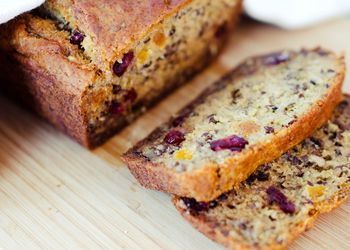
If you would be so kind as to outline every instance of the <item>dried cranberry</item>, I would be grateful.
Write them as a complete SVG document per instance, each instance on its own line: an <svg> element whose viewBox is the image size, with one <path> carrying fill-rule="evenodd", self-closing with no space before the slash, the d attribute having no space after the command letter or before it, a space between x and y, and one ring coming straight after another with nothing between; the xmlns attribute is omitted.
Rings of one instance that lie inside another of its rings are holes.
<svg viewBox="0 0 350 250"><path fill-rule="evenodd" d="M73 32L70 38L70 43L75 45L79 45L83 42L84 38L84 36L80 31L77 30L73 31Z"/></svg>
<svg viewBox="0 0 350 250"><path fill-rule="evenodd" d="M168 144L179 146L178 145L185 140L184 134L181 132L176 130L172 130L165 136L164 141L165 142Z"/></svg>
<svg viewBox="0 0 350 250"><path fill-rule="evenodd" d="M110 108L110 113L113 114L120 114L124 112L124 108L122 104L117 102L115 103L113 103Z"/></svg>
<svg viewBox="0 0 350 250"><path fill-rule="evenodd" d="M226 150L227 149L232 151L233 152L239 152L243 150L248 143L245 139L235 135L233 135L226 138L213 141L210 144L211 149L214 151Z"/></svg>
<svg viewBox="0 0 350 250"><path fill-rule="evenodd" d="M207 211L209 209L210 205L209 203L205 202L198 202L194 199L192 198L182 198L183 201L186 207L191 210L195 212Z"/></svg>
<svg viewBox="0 0 350 250"><path fill-rule="evenodd" d="M286 213L291 214L295 212L295 206L292 202L288 201L287 197L277 188L273 186L270 186L267 190L268 198L271 203L276 203L282 211Z"/></svg>
<svg viewBox="0 0 350 250"><path fill-rule="evenodd" d="M137 94L134 88L133 88L129 90L124 94L124 101L129 102L134 102L136 99L137 98Z"/></svg>
<svg viewBox="0 0 350 250"><path fill-rule="evenodd" d="M269 126L266 126L264 127L266 134L271 134L275 132L275 129L273 127Z"/></svg>
<svg viewBox="0 0 350 250"><path fill-rule="evenodd" d="M277 65L281 63L285 62L289 60L289 55L285 53L273 53L264 57L264 64L267 65Z"/></svg>
<svg viewBox="0 0 350 250"><path fill-rule="evenodd" d="M134 53L131 51L125 54L124 55L121 63L117 61L115 63L113 67L113 72L119 77L121 77L126 71L128 67L132 62L134 58Z"/></svg>
<svg viewBox="0 0 350 250"><path fill-rule="evenodd" d="M248 228L246 223L241 223L240 222L239 227L241 230L246 230Z"/></svg>

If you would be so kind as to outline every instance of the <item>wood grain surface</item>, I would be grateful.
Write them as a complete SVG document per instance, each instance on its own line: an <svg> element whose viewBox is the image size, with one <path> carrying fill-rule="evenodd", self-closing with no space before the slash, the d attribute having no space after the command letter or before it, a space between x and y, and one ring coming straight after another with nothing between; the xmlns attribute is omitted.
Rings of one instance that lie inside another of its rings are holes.
<svg viewBox="0 0 350 250"><path fill-rule="evenodd" d="M268 52L284 48L314 47L320 45L344 53L350 58L350 19L337 19L312 28L296 31L284 31L277 28L248 21L244 22L233 36L224 52L216 62L191 82L164 100L106 144L93 152L88 151L35 116L12 104L0 97L0 249L99 249L223 249L196 231L176 212L167 194L141 189L120 159L120 155L129 147L144 136L191 100L203 89L247 56ZM292 245L290 249L350 249L350 200L331 213L321 216L313 229L304 234ZM350 78L344 86L344 91L350 93Z"/></svg>

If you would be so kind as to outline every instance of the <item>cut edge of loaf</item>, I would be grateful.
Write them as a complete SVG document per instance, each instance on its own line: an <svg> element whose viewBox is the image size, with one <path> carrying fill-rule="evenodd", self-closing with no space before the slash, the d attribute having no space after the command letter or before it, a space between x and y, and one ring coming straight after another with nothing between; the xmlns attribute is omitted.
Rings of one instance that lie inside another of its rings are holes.
<svg viewBox="0 0 350 250"><path fill-rule="evenodd" d="M219 50L212 51L212 54L208 53L212 48L207 47L205 51L195 54L196 62L184 69L176 71L176 77L171 77L158 92L154 91L154 96L148 95L145 98L141 97L129 106L125 108L127 113L122 115L110 115L97 126L105 126L102 132L91 125L91 118L86 113L92 101L100 98L99 93L94 96L89 93L89 87L93 86L100 78L101 71L93 63L76 61L74 57L87 60L79 47L69 43L69 31L57 29L58 24L51 20L47 20L40 16L34 18L41 18L44 24L37 30L32 30L30 26L26 26L27 19L31 19L31 14L25 14L18 17L7 26L1 26L11 31L19 25L24 26L19 36L13 36L7 35L2 41L4 45L0 49L3 52L0 61L3 69L7 67L6 74L1 75L2 82L10 83L3 86L10 94L14 100L23 99L25 107L30 107L55 126L73 138L84 146L91 149L100 145L144 112L149 107L171 92L175 88L184 83L209 64L218 54ZM211 29L208 29L206 41L211 41L212 46L221 49L228 36L224 35L218 39L212 34L220 23L213 23ZM232 22L232 29L237 23L241 8L241 2L238 0L236 5L226 13L230 27ZM48 26L53 37L46 38L46 34L41 36L40 30ZM30 39L36 39L35 44L40 44L41 53L33 46L29 49ZM57 77L55 69L57 61L63 70L61 76ZM66 72L73 72L70 79L63 81L64 76L71 76ZM25 41L12 41L6 37L13 39L24 39ZM16 68L16 74L11 74L11 68ZM42 62L52 63L50 67ZM126 92L130 86L123 86ZM153 25L149 28L155 28L160 25ZM61 42L62 36L67 41ZM65 56L72 53L73 57ZM192 47L187 46L187 51ZM115 82L111 82L111 88ZM102 113L108 110L108 106Z"/></svg>
<svg viewBox="0 0 350 250"><path fill-rule="evenodd" d="M323 125L330 117L335 107L342 99L342 86L345 75L345 59L343 54L338 57L339 67L339 71L329 92L322 100L312 106L309 113L303 117L299 117L284 133L279 133L266 145L262 147L256 146L255 150L260 151L259 157L251 157L253 151L245 151L244 160L235 163L235 173L239 172L238 178L231 178L223 180L221 176L232 176L232 168L229 161L222 165L216 164L207 164L202 168L194 171L179 174L163 165L149 162L137 149L142 147L157 138L162 131L162 127L157 128L146 138L138 143L124 154L122 158L132 173L142 186L146 188L167 192L183 197L192 197L199 201L211 201L240 183L246 179L256 168L252 168L248 169L244 166L251 165L258 166L264 163L270 162L292 147L296 145L309 136L317 128ZM220 82L224 81L227 77L227 76L206 90L192 103L182 110L190 109L194 105L220 86ZM233 76L238 73L247 65L245 60L228 75ZM310 51L326 51L334 55L334 53L319 47ZM264 57L264 55L249 58L256 61Z"/></svg>
<svg viewBox="0 0 350 250"><path fill-rule="evenodd" d="M173 196L172 201L175 207L179 212L193 227L206 236L210 239L230 249L235 249L248 250L252 248L243 242L232 238L228 239L221 231L210 226L206 221L204 217L195 217L190 215L180 204L181 198ZM316 220L321 214L328 213L340 206L346 199L350 192L350 186L345 189L341 189L329 199L323 203L318 205L318 212L311 216L306 220L299 224L289 236L287 240L281 245L276 243L266 246L266 248L258 248L262 250L280 249L284 249L288 246L301 234L307 230L313 227Z"/></svg>
<svg viewBox="0 0 350 250"><path fill-rule="evenodd" d="M240 211L252 203L244 203L255 201L252 196L260 195L267 187L271 186L280 187L281 183L290 183L283 179L281 180L279 175L287 179L296 179L301 178L306 185L304 189L308 191L307 187L323 187L331 192L329 196L318 196L310 203L296 202L302 207L296 207L295 211L299 211L302 215L296 214L296 221L284 217L280 220L291 220L290 228L285 229L288 233L283 235L283 240L277 242L271 239L266 241L264 244L256 247L258 249L284 249L289 245L301 234L313 226L315 221L321 214L330 212L342 204L350 196L349 160L343 165L346 158L346 153L340 153L340 157L343 157L340 162L332 163L334 155L328 153L333 151L336 156L338 152L344 152L340 148L344 149L347 152L349 142L346 138L350 131L349 123L350 107L350 95L345 93L345 100L344 113L337 111L344 109L341 107L336 110L335 116L328 123L309 138L309 141L318 147L323 158L331 157L327 161L335 167L330 168L334 171L328 171L327 162L321 169L319 174L314 166L315 175L304 165L297 165L305 163L295 163L294 159L300 160L304 156L309 156L317 153L309 149L308 142L305 141L299 145L301 149L291 150L282 158L276 161L277 167L272 163L266 171L265 166L261 166L264 170L253 175L246 183L234 190L225 194L223 198L206 204L208 210L213 209L221 202L225 204L224 209L239 209L229 220L239 219ZM240 238L240 234L227 235L223 227L226 223L214 224L222 219L217 213L211 213L207 216L207 210L196 212L196 207L189 202L186 206L181 197L173 195L172 202L181 215L195 228L212 240L225 246L230 249L251 249L252 245L244 241L244 237ZM267 203L267 206L273 211L282 209L281 213L286 213L278 202L276 203ZM288 191L293 190L295 186L286 184L284 192L288 198L289 194ZM246 213L240 221L247 221L247 225L254 223L255 217L245 220ZM340 166L348 167L337 176L335 171ZM332 179L327 179L325 173L329 174L330 178L343 178L341 182L337 182ZM242 229L237 227L240 223L235 223L232 230L235 231L244 230L250 227ZM258 205L251 210L258 209L264 209L264 204L262 207L258 198ZM308 198L303 191L295 191L301 193L302 201ZM236 208L234 201L246 205L242 207ZM271 214L275 218L272 223L278 223L278 215ZM320 183L314 181L320 178L326 178ZM300 170L304 174L295 176L295 173ZM294 169L290 172L286 173L285 168ZM290 196L292 204L294 201L291 197L295 197L295 193ZM231 202L224 203L224 199L229 199ZM341 119L343 115L348 118L345 120ZM343 138L341 142L334 138ZM251 237L251 238L258 242L258 238ZM233 199L236 195L242 198ZM259 211L267 216L267 212ZM212 209L209 204L215 204ZM249 192L249 190L256 190L256 192ZM226 204L233 204L232 208ZM306 162L312 158L307 158ZM335 191L333 187L338 187ZM309 175L313 177L308 179ZM311 214L307 211L313 211ZM278 166L282 163L282 167ZM345 146L343 142L347 143Z"/></svg>

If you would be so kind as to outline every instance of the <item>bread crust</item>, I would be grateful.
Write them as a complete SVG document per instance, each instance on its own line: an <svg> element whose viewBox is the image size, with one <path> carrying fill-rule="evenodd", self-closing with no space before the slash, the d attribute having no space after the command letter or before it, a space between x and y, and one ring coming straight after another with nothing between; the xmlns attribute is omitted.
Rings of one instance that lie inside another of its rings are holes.
<svg viewBox="0 0 350 250"><path fill-rule="evenodd" d="M123 159L128 166L130 170L140 183L144 187L174 194L183 197L192 197L199 201L210 201L242 182L254 171L257 166L271 161L278 157L292 147L296 145L309 136L317 128L323 125L330 117L335 107L342 99L342 94L341 90L345 74L345 65L344 58L342 55L339 59L339 73L333 83L328 95L312 106L309 113L301 117L283 132L276 134L270 142L263 144L257 145L249 151L244 151L239 154L239 158L228 158L223 165L208 163L200 169L189 172L179 173L163 165L150 162L147 158L140 156L139 149L149 144L163 132L163 128L158 128L148 137L140 142L134 147L124 154ZM209 93L223 87L225 80L224 78L214 86L208 89L183 111L194 108L192 107L201 102ZM244 63L237 67L229 77L237 75L244 74L247 65ZM264 56L259 56L251 59L255 61L261 61ZM248 169L247 166L253 166Z"/></svg>
<svg viewBox="0 0 350 250"><path fill-rule="evenodd" d="M94 46L91 57L95 60L95 63L101 66L104 65L106 69L110 69L114 62L122 55L129 50L132 43L141 39L156 25L164 19L172 15L191 3L194 0L174 0L170 1L158 0L136 1L114 0L101 0L97 1L93 0L78 1L64 0L48 0L45 4L47 8L59 15L68 22L72 27L80 30L97 42ZM111 32L111 24L115 24L114 32ZM106 13L113 13L112 15Z"/></svg>
<svg viewBox="0 0 350 250"><path fill-rule="evenodd" d="M87 86L95 81L96 76L94 67L72 62L67 59L66 53L77 56L79 52L60 36L60 32L54 33L53 23L34 18L30 15L26 14L1 27L2 34L0 38L0 64L2 68L2 74L0 75L1 83L0 87L3 91L15 100L20 101L26 108L30 108L38 113L47 119L55 126L77 140L81 144L88 146L86 125L84 121L84 115L81 110L81 96ZM40 37L37 33L40 29L44 31ZM65 70L66 74L59 74L61 69Z"/></svg>
<svg viewBox="0 0 350 250"><path fill-rule="evenodd" d="M25 14L0 27L0 64L2 68L0 89L15 100L22 102L26 108L30 108L46 119L55 126L69 135L85 147L92 148L100 145L133 120L146 108L152 105L176 87L184 83L200 70L208 65L215 55L209 57L207 51L203 51L198 56L198 63L190 67L167 83L163 90L149 100L141 100L134 106L134 110L126 115L110 117L110 123L101 134L95 135L94 130L89 124L87 111L91 109L91 103L88 97L90 87L95 85L97 81L103 80L107 73L102 78L100 66L90 61L85 52L69 42L69 32L58 29L57 22L37 17L30 14ZM106 34L108 26L97 32L102 32L104 36L116 36L104 42L111 44L116 40L118 52L112 55L116 56L149 31L165 18L169 17L192 2L192 0L184 0L180 1L172 1L171 6L164 7L164 1L136 1L142 6L134 12L130 7L136 4L129 1L120 1L113 8L120 7L128 14L132 15L130 19L116 15L116 19L123 18L128 21L133 20L134 29L125 29L113 34ZM77 1L74 6L78 18L88 17L90 11L96 19L99 15L91 8L94 1ZM232 22L237 21L242 6L238 3L234 8L230 9ZM136 13L144 10L145 4L155 12L146 12L145 20L136 17ZM216 44L221 47L228 36L223 36L219 38L211 37L212 44ZM101 1L108 6L116 1ZM87 21L90 26L95 24L89 20L79 20L83 22ZM78 11L81 4L84 14ZM116 39L118 35L124 38L120 40ZM101 22L109 21L108 17L105 18ZM96 42L104 43L102 38ZM56 5L64 4L63 0ZM50 5L56 1L49 1ZM110 67L107 72L111 72Z"/></svg>

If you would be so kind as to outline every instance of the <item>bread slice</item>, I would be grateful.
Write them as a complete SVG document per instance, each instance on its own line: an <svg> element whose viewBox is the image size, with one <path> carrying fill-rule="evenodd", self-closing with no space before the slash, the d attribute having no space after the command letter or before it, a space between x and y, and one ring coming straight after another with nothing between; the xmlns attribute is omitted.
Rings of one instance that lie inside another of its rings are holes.
<svg viewBox="0 0 350 250"><path fill-rule="evenodd" d="M343 202L350 194L350 96L346 96L344 101L339 104L335 111L331 121L318 130L314 134L273 162L260 166L244 183L209 203L197 202L193 199L175 197L172 201L184 217L195 227L210 238L222 244L231 249L283 249L296 237L312 225L315 220L321 213L328 212Z"/></svg>
<svg viewBox="0 0 350 250"><path fill-rule="evenodd" d="M186 197L192 197L200 201L210 201L246 179L259 165L272 161L307 137L318 127L328 120L335 106L341 99L341 88L344 77L344 59L332 53L319 48L312 50L303 50L299 52L285 51L248 59L236 69L206 91L188 107L181 111L178 117L161 126L125 154L124 159L133 174L144 187L164 191Z"/></svg>
<svg viewBox="0 0 350 250"><path fill-rule="evenodd" d="M237 21L241 10L241 0L224 0L220 1L200 0L183 0L161 1L148 0L138 1L114 0L86 0L82 1L60 0L48 0L40 9L20 16L5 25L0 25L0 92L5 92L16 99L25 102L25 106L32 107L42 116L85 146L92 147L98 146L167 93L187 80L210 63L217 54Z"/></svg>

